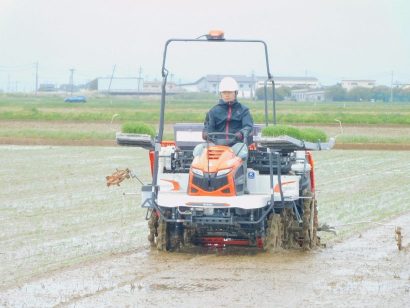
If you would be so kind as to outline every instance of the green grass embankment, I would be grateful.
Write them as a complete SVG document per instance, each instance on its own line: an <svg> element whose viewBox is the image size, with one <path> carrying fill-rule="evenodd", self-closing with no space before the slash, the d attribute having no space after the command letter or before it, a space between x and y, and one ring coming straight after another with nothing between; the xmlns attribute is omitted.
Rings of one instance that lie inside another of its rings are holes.
<svg viewBox="0 0 410 308"><path fill-rule="evenodd" d="M77 122L104 122L111 121L113 115L118 114L117 121L123 122L130 121L142 121L150 123L155 123L159 121L160 105L159 98L152 99L124 98L119 97L105 98L89 98L88 102L80 104L64 103L62 97L18 97L0 96L0 120L66 121ZM336 119L344 124L371 125L410 125L410 104L397 104L350 102L346 103L336 102L304 103L288 102L277 102L277 122L283 124L319 124L323 125L334 124ZM206 112L218 101L215 99L201 99L197 101L190 99L183 99L168 98L164 119L167 123L184 122L203 122ZM249 107L256 123L265 123L264 101L249 101L243 100L244 104ZM272 117L271 103L268 110L270 121Z"/></svg>
<svg viewBox="0 0 410 308"><path fill-rule="evenodd" d="M108 132L86 131L81 132L77 131L54 130L34 129L22 129L18 130L14 129L4 129L0 131L0 137L11 138L20 138L41 139L64 140L115 140L115 132Z"/></svg>
<svg viewBox="0 0 410 308"><path fill-rule="evenodd" d="M60 139L92 139L99 140L106 139L110 140L115 139L111 124L122 124L128 122L139 122L155 126L159 123L160 111L160 97L151 98L121 97L90 97L86 103L63 103L63 97L50 96L20 96L0 95L0 121L23 122L31 123L32 120L40 125L29 126L31 124L8 127L6 123L0 126L0 137ZM407 132L410 126L410 104L349 102L326 102L310 103L288 102L277 102L277 123L284 125L316 126L321 125L330 127L338 126L337 121L341 121L343 125L381 127L402 127ZM168 125L178 122L187 122L202 123L208 110L217 102L217 98L202 98L195 100L191 97L184 99L177 97L168 97L165 113L165 120ZM410 137L403 133L376 135L365 129L356 133L352 132L338 136L337 143L379 143L410 144ZM255 123L265 123L264 101L257 101L241 100L251 111ZM59 123L71 123L82 128L75 132L64 124L59 127ZM272 106L269 102L269 122L272 122ZM100 124L109 125L102 131L95 127ZM165 137L173 138L171 130L165 132ZM335 135L334 131L327 136ZM87 123L96 124L87 126Z"/></svg>
<svg viewBox="0 0 410 308"><path fill-rule="evenodd" d="M60 111L42 111L41 109L33 108L32 109L12 110L0 111L0 120L24 120L47 121L84 122L110 122L114 114L119 114L118 120L123 121L144 121L150 123L159 122L159 112L155 111L139 110L96 110L92 112L88 110L83 112L66 110ZM410 114L375 114L369 113L353 114L337 112L333 113L281 114L276 116L279 124L316 124L327 125L334 124L336 119L345 124L368 125L410 125ZM201 111L172 109L166 112L165 120L167 123L184 122L203 122L206 112ZM263 113L258 111L253 113L254 120L258 123L264 123L265 119Z"/></svg>

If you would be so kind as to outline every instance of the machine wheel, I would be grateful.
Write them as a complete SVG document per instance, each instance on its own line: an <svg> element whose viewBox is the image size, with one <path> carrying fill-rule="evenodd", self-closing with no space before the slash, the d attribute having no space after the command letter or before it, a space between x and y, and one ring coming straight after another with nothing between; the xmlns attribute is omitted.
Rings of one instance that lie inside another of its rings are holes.
<svg viewBox="0 0 410 308"><path fill-rule="evenodd" d="M282 220L282 218L280 214L271 214L267 222L266 236L263 244L265 250L273 251L281 249L283 246L283 242L284 230Z"/></svg>
<svg viewBox="0 0 410 308"><path fill-rule="evenodd" d="M295 216L292 209L288 208L285 208L282 213L283 229L283 247L286 249L290 249L299 248L300 246L298 242L295 238L296 234L292 230L295 226Z"/></svg>
<svg viewBox="0 0 410 308"><path fill-rule="evenodd" d="M183 246L186 247L190 247L194 244L192 244L194 233L194 229L186 227L185 229L184 227L183 240Z"/></svg>
<svg viewBox="0 0 410 308"><path fill-rule="evenodd" d="M315 240L315 246L320 246L320 238L317 234L317 231L319 227L318 216L317 200L315 198L314 200L314 224L313 233L313 237Z"/></svg>
<svg viewBox="0 0 410 308"><path fill-rule="evenodd" d="M158 235L157 231L158 225L158 216L154 210L153 212L152 210L151 215L148 221L148 230L149 228L148 240L150 243L151 247L155 247L156 246L155 239Z"/></svg>
<svg viewBox="0 0 410 308"><path fill-rule="evenodd" d="M183 243L183 235L178 228L182 228L182 226L181 225L173 224L167 224L167 240L168 238L167 245L167 250L172 250L170 251L178 250L180 249Z"/></svg>
<svg viewBox="0 0 410 308"><path fill-rule="evenodd" d="M303 237L303 242L302 247L307 250L315 247L319 245L319 239L317 236L318 220L317 201L314 196L310 191L304 190L303 196L307 198L303 200L303 229L302 233Z"/></svg>
<svg viewBox="0 0 410 308"><path fill-rule="evenodd" d="M160 251L172 251L177 250L184 244L182 235L178 229L176 225L171 223L167 223L164 219L160 219L157 214L153 211L152 215L148 222L149 230L148 240L150 241L152 247L156 247Z"/></svg>
<svg viewBox="0 0 410 308"><path fill-rule="evenodd" d="M159 219L159 217L158 213L154 210L153 210L150 217L148 221L148 230L149 228L148 240L150 243L151 247L156 247L158 250L163 251L167 250L167 244L169 236L168 237L167 230L167 224L163 219Z"/></svg>
<svg viewBox="0 0 410 308"><path fill-rule="evenodd" d="M157 233L156 242L156 246L159 251L163 251L167 250L167 225L166 221L161 219L158 223Z"/></svg>

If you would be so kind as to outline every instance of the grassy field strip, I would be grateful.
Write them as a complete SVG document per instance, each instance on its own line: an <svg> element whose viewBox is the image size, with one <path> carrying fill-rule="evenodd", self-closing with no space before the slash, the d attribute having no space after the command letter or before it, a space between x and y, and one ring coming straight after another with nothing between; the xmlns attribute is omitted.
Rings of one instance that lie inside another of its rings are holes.
<svg viewBox="0 0 410 308"><path fill-rule="evenodd" d="M53 96L22 96L0 95L0 107L11 107L16 106L33 107L31 106L40 107L67 108L114 108L118 107L125 108L133 108L136 106L148 107L159 106L160 102L160 97L152 98L126 97L89 97L86 104L72 104L63 102L63 97ZM309 103L289 101L276 101L278 110L285 109L302 109L309 110L313 108L317 110L342 110L346 109L354 111L367 110L376 110L386 112L391 112L391 110L404 111L409 111L409 104L404 102L385 103L355 102L321 102ZM204 99L197 96L190 98L166 97L170 106L188 106L196 108L204 106L207 108L219 100L217 95ZM246 99L241 99L246 105L260 107L262 110L264 103L263 101L254 101Z"/></svg>
<svg viewBox="0 0 410 308"><path fill-rule="evenodd" d="M49 121L64 121L85 122L89 121L110 122L114 114L120 114L121 121L130 121L157 122L159 118L159 112L139 109L128 112L120 109L109 111L106 110L93 112L81 110L74 112L72 110L63 112L55 111L49 112L41 111L8 111L0 110L0 119L5 120L26 120ZM321 112L298 113L294 111L289 112L282 112L277 114L278 123L297 123L301 124L305 123L320 124L333 124L336 118L346 124L358 124L403 125L410 125L410 113L366 113L356 114L349 112L331 112L327 113ZM185 109L173 109L167 111L165 119L166 123L185 122L203 122L207 110L189 110ZM252 112L255 122L264 123L264 114L261 110Z"/></svg>
<svg viewBox="0 0 410 308"><path fill-rule="evenodd" d="M68 121L98 121L103 122L110 121L114 114L119 114L119 121L142 121L155 122L159 119L160 99L148 99L112 97L108 98L90 98L86 104L65 104L62 97L18 97L0 96L0 119L5 120ZM344 123L359 124L377 124L384 125L393 124L410 125L410 104L398 104L354 102L343 103L339 102L297 103L293 102L277 102L277 114L279 123L311 123L332 124L336 118ZM181 99L169 98L166 110L166 122L202 122L205 114L217 101L217 96L213 98L195 100L193 99ZM255 122L264 122L264 101L242 101L248 105L254 116ZM269 106L269 114L271 110Z"/></svg>
<svg viewBox="0 0 410 308"><path fill-rule="evenodd" d="M46 130L42 129L2 129L0 132L0 137L32 138L54 139L61 140L86 140L84 139L93 140L115 140L115 132L86 131L81 132L79 131L68 131L56 129L50 129Z"/></svg>
<svg viewBox="0 0 410 308"><path fill-rule="evenodd" d="M130 113L138 111L155 112L159 113L160 105L156 103L150 105L137 103L134 106L130 105L125 106L121 105L102 106L100 105L61 105L55 106L51 105L40 105L30 106L18 105L0 106L2 112L10 112L26 114L45 113L56 113L60 114L69 113L114 113L120 110L124 113ZM382 114L387 115L408 115L410 112L408 105L402 108L398 107L388 108L356 108L352 107L346 108L339 108L333 105L326 107L317 107L313 105L307 106L306 103L299 103L302 105L277 105L277 111L281 113L310 114L340 114L347 113L357 115L367 114L374 115ZM205 112L217 102L215 101L200 105L194 104L191 102L184 102L167 106L167 110L176 111ZM264 106L262 102L246 104L250 108L253 113L258 113L262 114L264 111ZM270 111L271 106L268 107Z"/></svg>
<svg viewBox="0 0 410 308"><path fill-rule="evenodd" d="M373 143L380 144L409 144L410 142L410 137L409 135L397 136L377 136L355 135L349 135L345 134L345 135L340 136L337 138L337 142L340 143L356 143L369 144Z"/></svg>

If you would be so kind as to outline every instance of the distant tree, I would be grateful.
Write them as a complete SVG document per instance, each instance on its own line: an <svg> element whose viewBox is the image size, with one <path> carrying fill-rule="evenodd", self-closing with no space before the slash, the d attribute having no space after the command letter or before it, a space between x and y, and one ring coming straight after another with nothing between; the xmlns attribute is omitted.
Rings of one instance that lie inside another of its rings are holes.
<svg viewBox="0 0 410 308"><path fill-rule="evenodd" d="M410 88L404 89L398 88L394 88L393 91L393 101L402 102L410 102Z"/></svg>
<svg viewBox="0 0 410 308"><path fill-rule="evenodd" d="M275 91L276 100L282 100L290 98L292 89L288 87L280 87L275 90Z"/></svg>
<svg viewBox="0 0 410 308"><path fill-rule="evenodd" d="M280 88L275 88L275 98L278 102L279 101L289 98L291 94L291 88L287 87L278 87ZM264 100L265 98L264 88L263 87L256 89L255 95L258 100ZM272 87L268 87L267 90L267 98L268 100L272 100Z"/></svg>
<svg viewBox="0 0 410 308"><path fill-rule="evenodd" d="M349 101L370 101L370 100L372 97L372 89L370 88L360 87L356 87L347 92L346 99Z"/></svg>
<svg viewBox="0 0 410 308"><path fill-rule="evenodd" d="M346 89L342 88L342 86L338 84L338 85L331 86L326 88L325 91L325 93L326 99L336 101L345 101L347 97L347 93Z"/></svg>
<svg viewBox="0 0 410 308"><path fill-rule="evenodd" d="M371 89L371 99L375 99L373 100L378 101L388 102L390 99L390 88L386 86L376 86Z"/></svg>
<svg viewBox="0 0 410 308"><path fill-rule="evenodd" d="M255 95L257 100L263 100L265 96L264 92L264 88L262 87L255 89ZM271 92L272 91L270 88L270 92L268 87L268 89L268 99L270 95L270 97L272 97Z"/></svg>

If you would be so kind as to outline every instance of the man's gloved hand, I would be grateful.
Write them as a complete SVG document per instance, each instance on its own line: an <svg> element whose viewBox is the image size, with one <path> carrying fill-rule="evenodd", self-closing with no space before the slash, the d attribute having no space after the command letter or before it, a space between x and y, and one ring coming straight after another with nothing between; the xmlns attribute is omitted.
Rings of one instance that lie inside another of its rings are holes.
<svg viewBox="0 0 410 308"><path fill-rule="evenodd" d="M204 131L203 130L202 135L203 140L207 140L208 136L208 132Z"/></svg>
<svg viewBox="0 0 410 308"><path fill-rule="evenodd" d="M235 133L235 136L238 141L242 141L243 139L243 134L239 131Z"/></svg>

